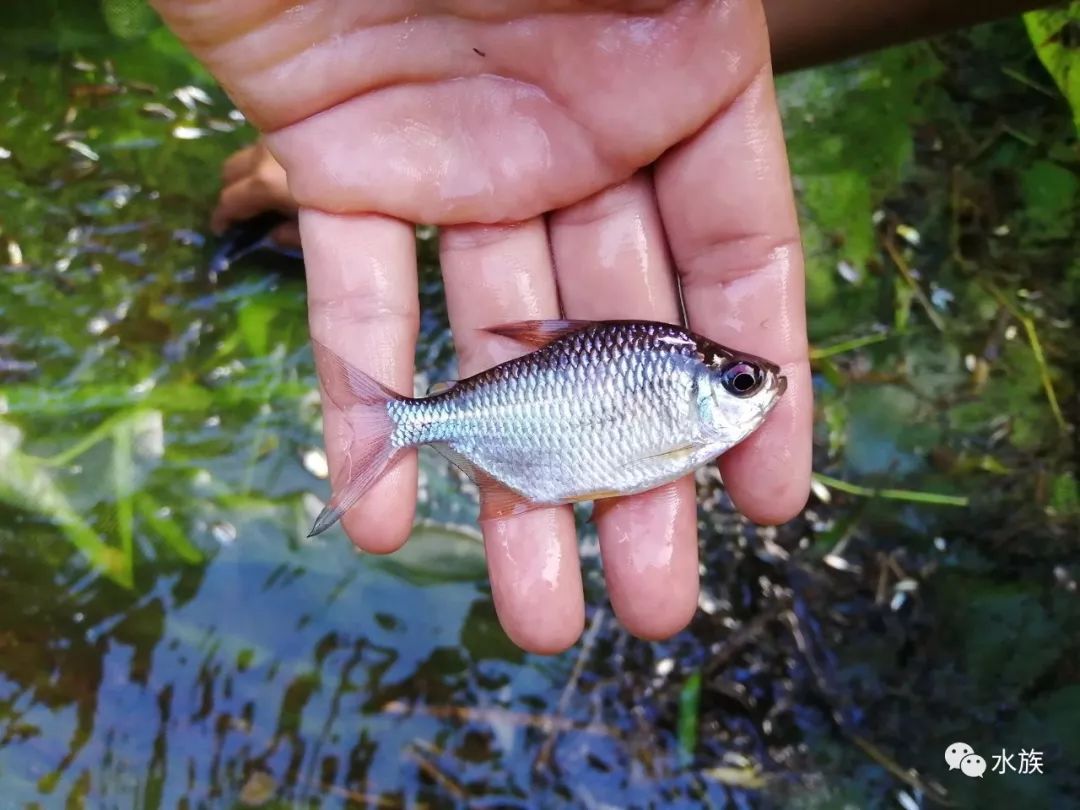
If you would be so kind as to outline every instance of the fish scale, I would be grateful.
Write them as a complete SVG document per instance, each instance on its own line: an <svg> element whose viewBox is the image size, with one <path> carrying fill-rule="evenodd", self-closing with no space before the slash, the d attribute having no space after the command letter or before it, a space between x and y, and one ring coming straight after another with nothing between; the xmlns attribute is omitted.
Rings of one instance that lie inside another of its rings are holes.
<svg viewBox="0 0 1080 810"><path fill-rule="evenodd" d="M537 500L557 502L577 493L640 487L642 472L631 465L645 457L657 456L694 440L694 425L686 419L691 399L692 368L697 352L692 343L666 343L659 339L678 337L673 331L635 327L617 332L610 342L589 331L527 356L523 361L487 376L480 374L473 385L459 385L436 397L402 403L394 417L399 427L397 442L402 446L442 442L476 466L518 491L531 493ZM550 473L542 483L531 478L538 465ZM667 471L659 468L644 477L650 479Z"/></svg>
<svg viewBox="0 0 1080 810"><path fill-rule="evenodd" d="M355 434L344 488L335 492L312 532L325 531L382 473L403 450L427 444L437 447L479 483L486 516L509 514L537 505L558 504L641 492L678 478L737 444L761 423L787 386L774 363L726 348L675 325L636 321L579 322L541 321L495 327L489 331L534 347L534 351L466 379L429 398L410 398L391 392L317 343L316 350L327 395L347 416Z"/></svg>

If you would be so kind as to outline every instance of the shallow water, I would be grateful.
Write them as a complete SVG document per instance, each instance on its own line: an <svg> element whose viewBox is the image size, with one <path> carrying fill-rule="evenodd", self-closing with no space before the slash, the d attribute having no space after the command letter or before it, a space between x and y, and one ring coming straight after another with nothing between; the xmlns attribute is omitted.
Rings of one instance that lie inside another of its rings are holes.
<svg viewBox="0 0 1080 810"><path fill-rule="evenodd" d="M62 11L21 8L6 27L0 83L0 722L0 807L130 807L486 805L889 806L947 795L962 806L1050 805L1076 796L1077 643L1075 476L1020 314L1039 331L1066 421L1075 414L1075 360L1061 350L1076 328L1066 317L1075 282L1075 167L1068 110L1052 96L986 70L997 61L1044 82L1018 23L786 79L782 93L806 231L819 404L817 469L825 474L804 517L774 532L744 524L708 474L701 476L704 586L693 628L662 645L627 638L607 610L593 538L583 540L590 611L584 643L555 659L524 655L505 639L494 617L469 490L437 456L423 456L420 523L403 552L381 559L356 553L339 532L302 539L327 490L298 264L258 253L214 279L205 223L222 158L253 136L217 89L154 21L120 23L85 3ZM423 326L417 386L454 374L431 239L421 231ZM1040 748L1047 773L968 779L946 769L940 753L955 737L984 750ZM916 501L843 492L843 482L916 491ZM1006 307L973 276L972 265L1006 267L990 276ZM914 267L914 286L890 263L891 250ZM970 499L969 509L926 501L926 494ZM974 159L956 134L988 144ZM1002 121L1028 140L990 134Z"/></svg>

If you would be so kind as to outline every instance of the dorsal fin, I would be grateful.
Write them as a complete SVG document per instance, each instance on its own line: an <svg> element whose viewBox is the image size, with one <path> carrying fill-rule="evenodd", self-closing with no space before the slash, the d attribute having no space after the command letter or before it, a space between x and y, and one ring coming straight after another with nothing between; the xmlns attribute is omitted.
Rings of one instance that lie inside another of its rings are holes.
<svg viewBox="0 0 1080 810"><path fill-rule="evenodd" d="M595 321L581 320L549 319L551 320L533 320L510 323L484 328L483 331L512 339L527 346L537 349L542 348L557 340L573 333L594 325Z"/></svg>

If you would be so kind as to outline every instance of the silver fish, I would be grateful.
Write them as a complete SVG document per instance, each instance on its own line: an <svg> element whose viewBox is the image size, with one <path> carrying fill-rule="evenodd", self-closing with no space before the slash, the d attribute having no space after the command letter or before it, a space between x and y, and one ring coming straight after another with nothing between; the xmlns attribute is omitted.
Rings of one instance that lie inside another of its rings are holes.
<svg viewBox="0 0 1080 810"><path fill-rule="evenodd" d="M536 507L607 498L645 491L679 478L727 451L758 427L783 394L787 383L775 363L727 348L675 325L641 321L547 321L520 322L491 328L486 331L516 340L536 350L456 383L444 384L442 392L423 398L410 398L389 390L317 342L313 343L327 398L344 413L353 433L348 475L315 522L311 536L330 528L406 449L426 444L434 447L470 476L481 491L481 519L510 515Z"/></svg>

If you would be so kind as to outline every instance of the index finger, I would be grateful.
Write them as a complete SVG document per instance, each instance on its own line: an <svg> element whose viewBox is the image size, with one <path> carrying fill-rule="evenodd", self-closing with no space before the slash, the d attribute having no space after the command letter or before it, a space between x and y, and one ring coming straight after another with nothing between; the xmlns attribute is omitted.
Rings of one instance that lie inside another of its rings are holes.
<svg viewBox="0 0 1080 810"><path fill-rule="evenodd" d="M414 226L382 215L342 215L301 208L299 223L305 250L310 336L356 367L397 392L412 396L414 355L419 322L419 305L415 264ZM416 501L417 467L415 450L403 454L355 505L342 516L342 526L355 544L367 551L383 553L395 550L407 539L412 527ZM325 449L335 491L341 488L350 473L349 457L354 435L345 416L323 395ZM318 369L321 377L330 370Z"/></svg>
<svg viewBox="0 0 1080 810"><path fill-rule="evenodd" d="M658 166L656 180L661 213L679 273L690 327L722 344L764 357L780 365L788 381L786 392L760 429L719 459L725 486L740 510L757 523L779 523L796 516L808 500L811 467L812 399L805 317L804 268L796 213L771 71L767 62L734 101L691 139L667 155Z"/></svg>

